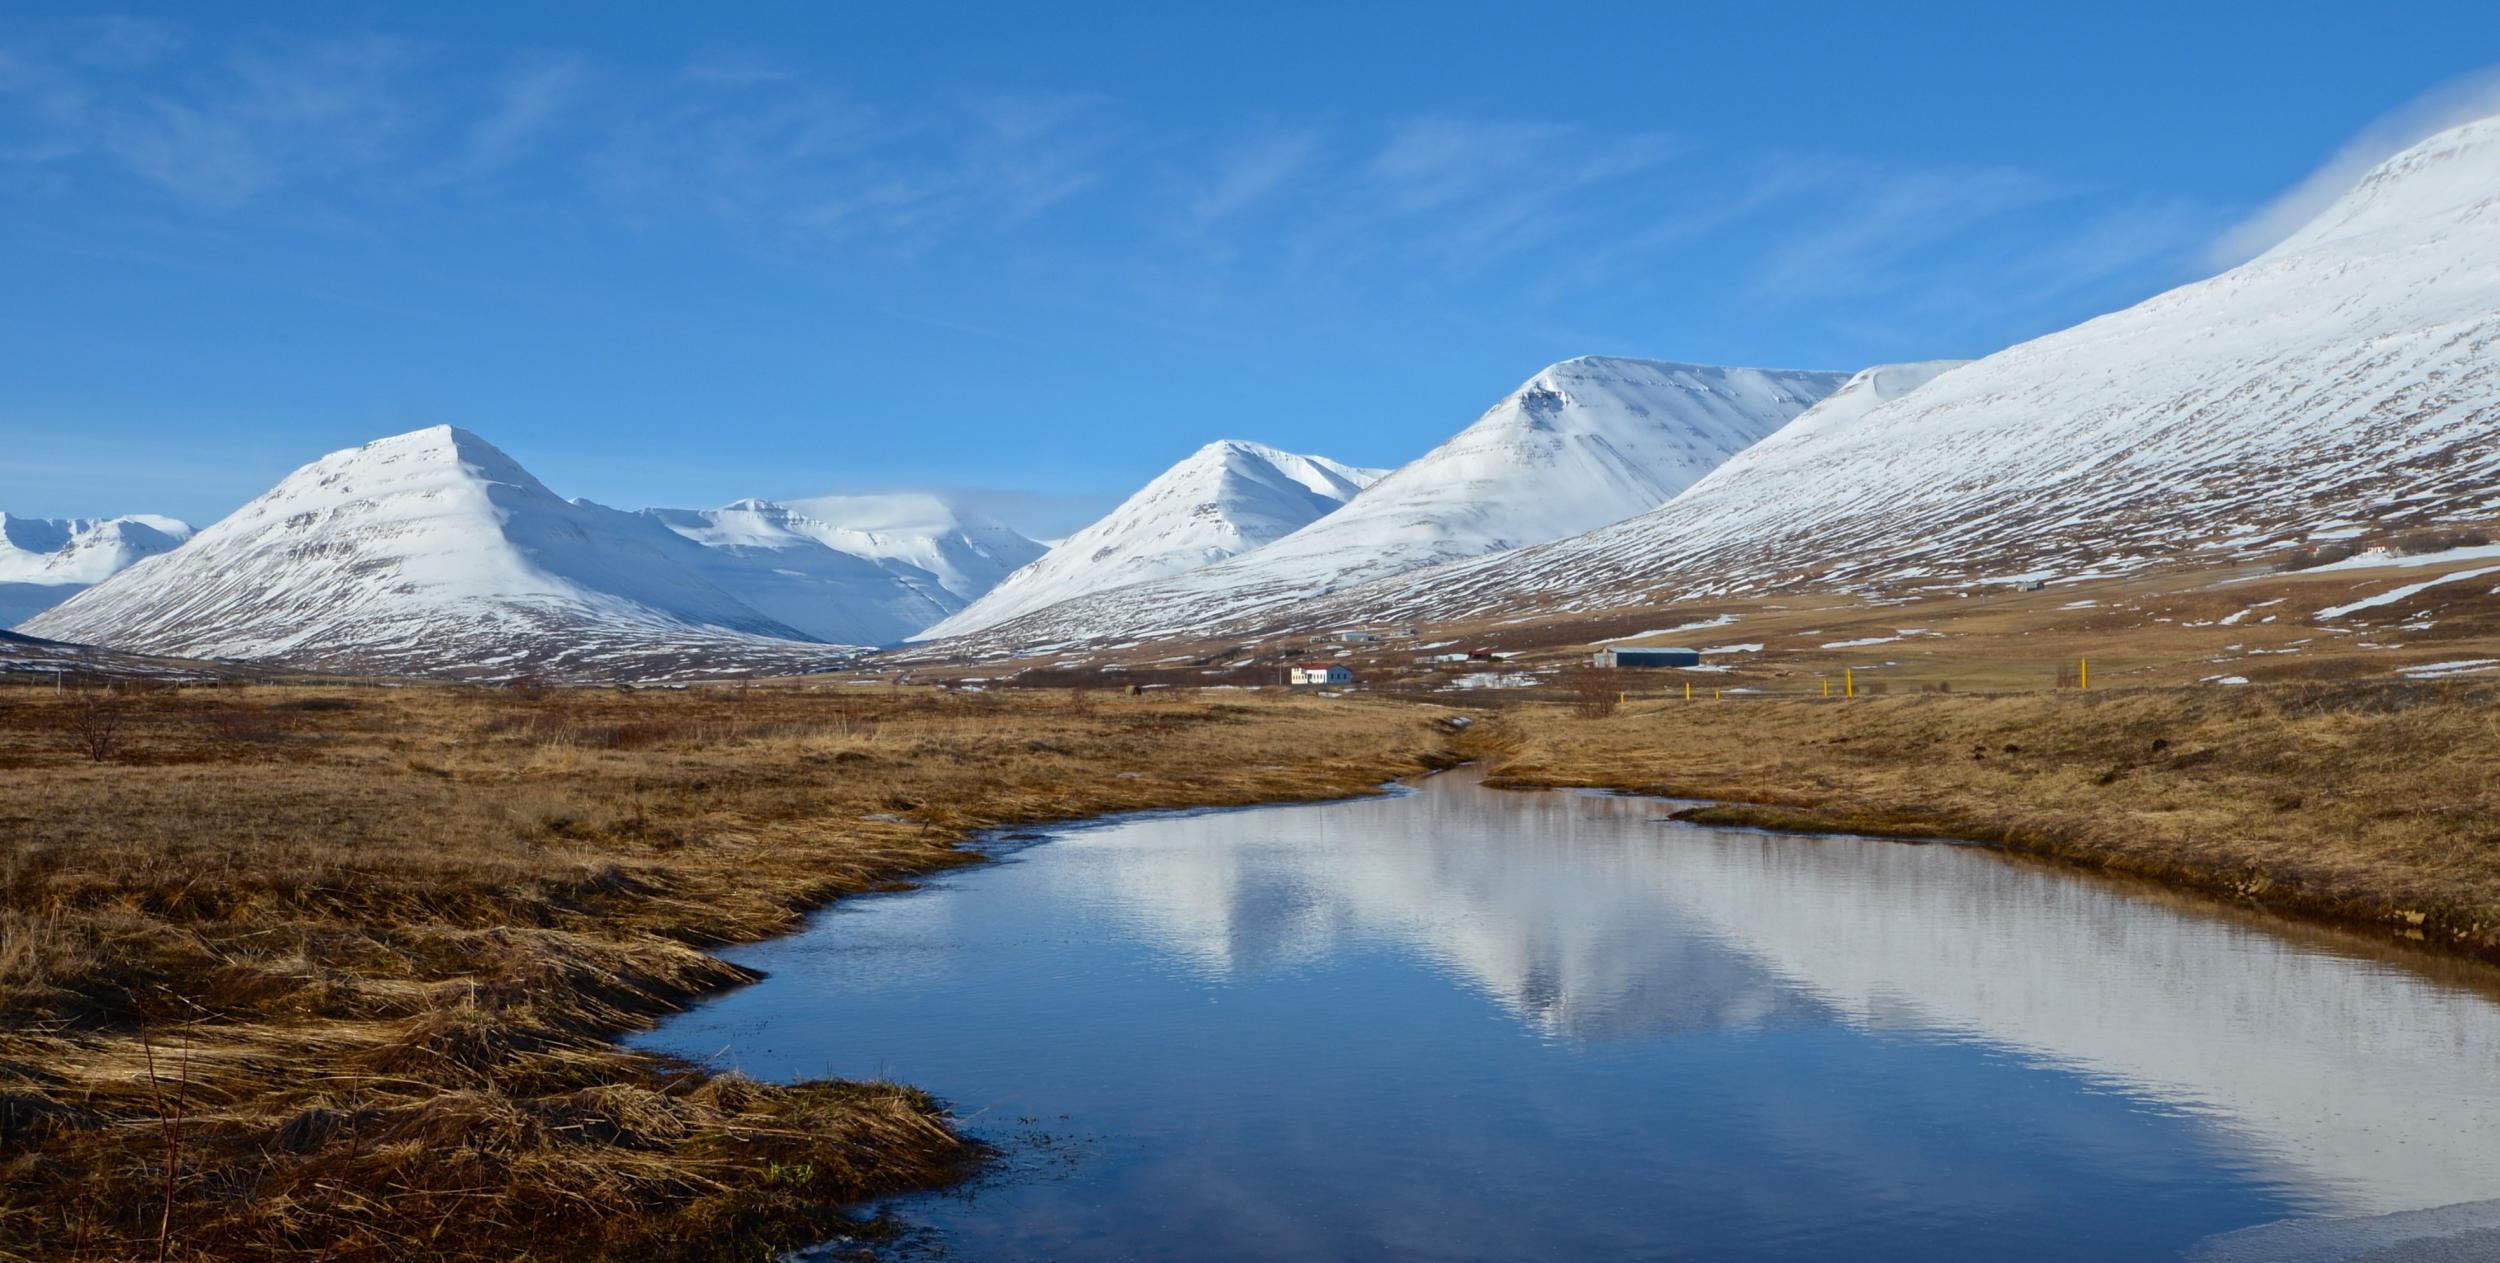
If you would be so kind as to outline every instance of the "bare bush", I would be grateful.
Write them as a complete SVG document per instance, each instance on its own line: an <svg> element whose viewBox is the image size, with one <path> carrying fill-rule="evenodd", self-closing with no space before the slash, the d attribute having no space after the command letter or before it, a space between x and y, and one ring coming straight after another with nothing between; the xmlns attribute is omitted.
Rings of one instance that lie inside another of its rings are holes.
<svg viewBox="0 0 2500 1263"><path fill-rule="evenodd" d="M118 749L126 712L124 701L110 685L80 689L70 694L60 707L60 723L71 739L73 747L97 764L110 760Z"/></svg>
<svg viewBox="0 0 2500 1263"><path fill-rule="evenodd" d="M1574 712L1586 718L1603 718L1613 715L1618 709L1628 683L1619 669L1587 667L1579 670L1569 678Z"/></svg>

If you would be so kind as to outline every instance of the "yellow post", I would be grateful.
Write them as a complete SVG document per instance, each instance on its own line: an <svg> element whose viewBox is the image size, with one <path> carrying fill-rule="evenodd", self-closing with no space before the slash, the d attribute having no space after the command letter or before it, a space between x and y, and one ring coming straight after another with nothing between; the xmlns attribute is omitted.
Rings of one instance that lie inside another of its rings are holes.
<svg viewBox="0 0 2500 1263"><path fill-rule="evenodd" d="M1822 695L1827 699L1830 695L1830 690L1828 677L1824 677L1821 682L1822 686Z"/></svg>
<svg viewBox="0 0 2500 1263"><path fill-rule="evenodd" d="M1689 701L1692 700L1692 686L1689 680L1685 685L1685 700Z"/></svg>
<svg viewBox="0 0 2500 1263"><path fill-rule="evenodd" d="M2089 690L2088 660L2079 659L2079 689Z"/></svg>
<svg viewBox="0 0 2500 1263"><path fill-rule="evenodd" d="M1714 689L1714 701L1719 701L1723 700L1723 695L1722 691Z"/></svg>
<svg viewBox="0 0 2500 1263"><path fill-rule="evenodd" d="M1853 670L1844 667L1844 696L1854 698L1854 685Z"/></svg>

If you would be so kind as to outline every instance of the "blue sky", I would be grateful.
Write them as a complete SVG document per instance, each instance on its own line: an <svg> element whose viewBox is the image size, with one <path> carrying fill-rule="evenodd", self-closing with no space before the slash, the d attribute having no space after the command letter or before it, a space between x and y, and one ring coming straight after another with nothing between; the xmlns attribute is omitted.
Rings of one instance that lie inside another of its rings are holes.
<svg viewBox="0 0 2500 1263"><path fill-rule="evenodd" d="M1033 529L1063 529L1209 438L1241 436L1384 467L1420 454L1545 363L1583 352L1826 369L1987 352L2206 274L2265 242L2271 206L2461 110L2499 103L2500 5L2423 0L2383 6L1925 5L1906 15L1858 5L731 5L712 13L599 7L190 4L114 15L19 0L0 25L0 509L44 516L160 510L209 521L319 453L445 420L485 433L563 492L630 507L911 486L979 487Z"/></svg>

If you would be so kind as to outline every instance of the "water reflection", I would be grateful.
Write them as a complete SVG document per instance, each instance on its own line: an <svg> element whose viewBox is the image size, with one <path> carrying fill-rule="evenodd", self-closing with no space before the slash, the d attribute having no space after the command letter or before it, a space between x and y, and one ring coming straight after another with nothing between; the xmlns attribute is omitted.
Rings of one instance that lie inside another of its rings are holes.
<svg viewBox="0 0 2500 1263"><path fill-rule="evenodd" d="M939 1091L1012 1140L1007 1118L1065 1115L1093 1144L1070 1174L911 1203L965 1257L1282 1257L1384 1253L1413 1256L1898 1257L2019 1250L2036 1258L2165 1257L2203 1235L2294 1214L2384 1212L2500 1195L2500 1005L2395 966L1965 848L1708 831L1665 822L1658 803L1591 795L1495 793L1447 776L1397 800L1134 820L1076 831L924 892L852 903L798 936L741 955L776 976L671 1025L654 1042L776 1074L889 1072Z"/></svg>

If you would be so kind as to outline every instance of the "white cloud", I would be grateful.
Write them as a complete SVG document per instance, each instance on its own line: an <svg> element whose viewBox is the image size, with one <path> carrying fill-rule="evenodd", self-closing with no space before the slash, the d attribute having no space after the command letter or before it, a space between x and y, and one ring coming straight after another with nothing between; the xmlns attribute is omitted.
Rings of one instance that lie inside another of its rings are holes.
<svg viewBox="0 0 2500 1263"><path fill-rule="evenodd" d="M2219 236L2208 251L2206 261L2216 269L2237 266L2281 242L2326 209L2382 161L2436 133L2478 119L2500 115L2500 66L2453 79L2374 121L2301 182Z"/></svg>

